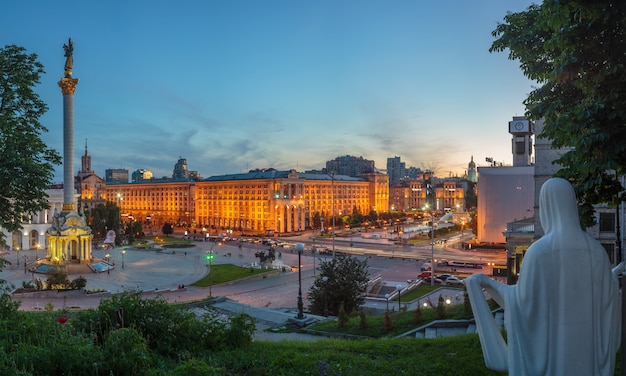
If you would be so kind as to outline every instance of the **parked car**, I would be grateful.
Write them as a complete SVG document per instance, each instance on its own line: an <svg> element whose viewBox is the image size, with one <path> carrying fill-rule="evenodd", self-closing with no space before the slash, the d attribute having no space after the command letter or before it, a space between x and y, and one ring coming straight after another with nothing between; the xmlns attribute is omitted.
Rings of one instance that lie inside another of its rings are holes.
<svg viewBox="0 0 626 376"><path fill-rule="evenodd" d="M431 278L430 276L428 277L423 279L423 283L426 284L431 284ZM440 279L435 277L434 280L434 284L439 284L439 285L443 284L443 281Z"/></svg>
<svg viewBox="0 0 626 376"><path fill-rule="evenodd" d="M431 273L429 272L420 272L422 273L418 274L418 278L425 279L423 278L427 278L431 276Z"/></svg>
<svg viewBox="0 0 626 376"><path fill-rule="evenodd" d="M442 274L436 277L440 279L442 280L445 281L450 277L453 277L453 275L449 274Z"/></svg>
<svg viewBox="0 0 626 376"><path fill-rule="evenodd" d="M421 271L430 271L431 269L431 263L427 262L426 262L421 265Z"/></svg>
<svg viewBox="0 0 626 376"><path fill-rule="evenodd" d="M464 281L459 279L459 278L453 276L446 278L445 282L447 285L456 286L460 286L464 285Z"/></svg>

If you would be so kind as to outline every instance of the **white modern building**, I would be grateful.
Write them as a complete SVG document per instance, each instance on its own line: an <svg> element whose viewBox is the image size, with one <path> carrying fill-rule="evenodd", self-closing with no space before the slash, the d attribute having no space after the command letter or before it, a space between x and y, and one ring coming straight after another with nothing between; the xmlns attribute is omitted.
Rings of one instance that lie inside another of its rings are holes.
<svg viewBox="0 0 626 376"><path fill-rule="evenodd" d="M48 197L49 209L42 210L35 214L30 216L30 221L22 223L22 230L11 233L2 227L2 232L6 241L7 246L11 250L15 251L26 250L43 250L47 249L46 236L46 232L50 226L55 211L59 213L62 211L64 196L63 185L53 185L46 192ZM75 195L77 200L79 195Z"/></svg>

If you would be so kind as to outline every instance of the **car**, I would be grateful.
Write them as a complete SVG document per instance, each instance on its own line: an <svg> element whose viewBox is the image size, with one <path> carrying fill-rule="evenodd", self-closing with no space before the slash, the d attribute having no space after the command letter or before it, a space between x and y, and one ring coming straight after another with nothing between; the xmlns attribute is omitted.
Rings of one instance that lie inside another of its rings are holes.
<svg viewBox="0 0 626 376"><path fill-rule="evenodd" d="M435 277L433 280L434 284L439 284L439 285L443 284L443 281L440 279ZM424 278L423 281L424 284L431 284L431 277L426 277L428 278Z"/></svg>
<svg viewBox="0 0 626 376"><path fill-rule="evenodd" d="M431 273L429 272L423 272L418 275L418 278L425 279L423 278L427 278L431 276Z"/></svg>
<svg viewBox="0 0 626 376"><path fill-rule="evenodd" d="M421 271L430 271L431 269L431 263L427 262L426 262L421 265Z"/></svg>
<svg viewBox="0 0 626 376"><path fill-rule="evenodd" d="M447 285L456 286L462 286L464 285L464 281L459 279L459 278L452 276L445 280L445 282Z"/></svg>
<svg viewBox="0 0 626 376"><path fill-rule="evenodd" d="M440 279L442 280L445 281L450 277L453 277L453 275L449 274L442 274L436 277Z"/></svg>

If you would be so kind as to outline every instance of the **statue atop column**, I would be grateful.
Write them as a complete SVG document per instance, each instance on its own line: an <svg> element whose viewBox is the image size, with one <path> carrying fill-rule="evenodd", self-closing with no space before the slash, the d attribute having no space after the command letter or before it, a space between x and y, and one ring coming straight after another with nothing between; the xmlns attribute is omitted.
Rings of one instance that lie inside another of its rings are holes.
<svg viewBox="0 0 626 376"><path fill-rule="evenodd" d="M64 69L65 71L65 77L72 77L73 59L73 49L74 42L69 37L68 42L68 43L63 45L64 51L65 51L64 56L66 57Z"/></svg>
<svg viewBox="0 0 626 376"><path fill-rule="evenodd" d="M577 200L571 184L566 179L552 178L545 182L541 189L539 204L540 221L546 233L528 248L520 271L519 282L515 285L505 285L482 274L476 274L465 280L476 323L485 362L488 368L507 372L511 375L613 375L617 350L620 344L621 322L621 296L617 276L623 272L624 262L612 269L606 250L599 242L580 228ZM506 342L485 299L483 288L504 310Z"/></svg>

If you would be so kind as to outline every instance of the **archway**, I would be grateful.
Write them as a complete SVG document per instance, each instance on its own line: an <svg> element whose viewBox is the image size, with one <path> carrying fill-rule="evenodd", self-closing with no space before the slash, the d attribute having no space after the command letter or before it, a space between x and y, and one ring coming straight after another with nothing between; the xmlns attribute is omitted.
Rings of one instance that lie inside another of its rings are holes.
<svg viewBox="0 0 626 376"><path fill-rule="evenodd" d="M79 245L77 240L75 239L71 239L68 244L68 249L69 259L72 260L78 260L79 256Z"/></svg>
<svg viewBox="0 0 626 376"><path fill-rule="evenodd" d="M36 249L40 246L39 241L39 232L36 230L31 230L29 234L29 249L31 250Z"/></svg>
<svg viewBox="0 0 626 376"><path fill-rule="evenodd" d="M11 246L13 250L18 250L18 251L23 249L22 239L22 235L21 231L15 231L12 233Z"/></svg>

